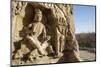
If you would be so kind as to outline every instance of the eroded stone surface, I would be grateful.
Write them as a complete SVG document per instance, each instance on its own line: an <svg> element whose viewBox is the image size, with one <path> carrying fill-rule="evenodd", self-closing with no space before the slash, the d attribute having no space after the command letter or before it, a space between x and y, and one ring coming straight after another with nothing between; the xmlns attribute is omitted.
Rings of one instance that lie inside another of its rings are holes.
<svg viewBox="0 0 100 67"><path fill-rule="evenodd" d="M80 61L79 54L79 50L77 41L75 37L74 30L73 14L73 10L72 5L66 4L41 3L29 2L16 1L12 1L12 64L16 65L21 64L42 64L55 63L72 62ZM44 34L41 34L42 33Z"/></svg>

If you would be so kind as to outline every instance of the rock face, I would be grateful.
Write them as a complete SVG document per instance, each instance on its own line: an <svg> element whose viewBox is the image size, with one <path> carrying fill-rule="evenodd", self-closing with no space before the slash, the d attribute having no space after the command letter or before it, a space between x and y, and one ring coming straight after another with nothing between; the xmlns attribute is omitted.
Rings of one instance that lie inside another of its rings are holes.
<svg viewBox="0 0 100 67"><path fill-rule="evenodd" d="M40 64L55 63L72 62L80 61L79 54L79 50L77 41L75 37L74 31L75 27L74 29L73 12L73 5L66 4L48 3L42 3L28 2L16 1L12 1L12 63L13 65L26 64ZM27 33L27 30L29 30L33 33ZM37 33L39 34L38 36L35 36L35 33ZM38 33L43 33L44 34L40 34ZM39 18L38 16L39 14ZM45 33L44 31L45 29ZM33 31L34 30L36 31Z"/></svg>

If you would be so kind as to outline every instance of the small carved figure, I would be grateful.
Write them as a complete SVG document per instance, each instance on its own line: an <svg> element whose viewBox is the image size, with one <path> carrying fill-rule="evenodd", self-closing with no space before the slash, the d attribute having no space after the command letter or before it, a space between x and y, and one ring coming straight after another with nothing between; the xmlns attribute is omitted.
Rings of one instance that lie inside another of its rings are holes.
<svg viewBox="0 0 100 67"><path fill-rule="evenodd" d="M64 50L65 40L65 36L66 24L68 24L64 22L67 22L62 18L61 17L57 19L56 29L57 33L57 37L56 48L56 55L59 57L63 55L62 51Z"/></svg>

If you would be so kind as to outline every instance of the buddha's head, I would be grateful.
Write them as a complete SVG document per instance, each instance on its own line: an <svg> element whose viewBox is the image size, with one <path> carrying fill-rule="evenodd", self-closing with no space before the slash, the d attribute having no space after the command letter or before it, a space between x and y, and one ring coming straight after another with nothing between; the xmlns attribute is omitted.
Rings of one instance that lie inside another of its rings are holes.
<svg viewBox="0 0 100 67"><path fill-rule="evenodd" d="M42 20L42 11L39 9L35 9L34 21L39 22Z"/></svg>

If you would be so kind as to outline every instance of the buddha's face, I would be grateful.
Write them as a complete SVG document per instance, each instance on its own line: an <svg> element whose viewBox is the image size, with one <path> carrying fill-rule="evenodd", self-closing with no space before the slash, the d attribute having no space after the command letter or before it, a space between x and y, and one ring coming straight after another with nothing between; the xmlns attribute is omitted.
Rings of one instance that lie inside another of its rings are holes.
<svg viewBox="0 0 100 67"><path fill-rule="evenodd" d="M42 14L41 13L37 13L36 15L35 13L34 20L35 21L36 21L40 22L42 19Z"/></svg>

